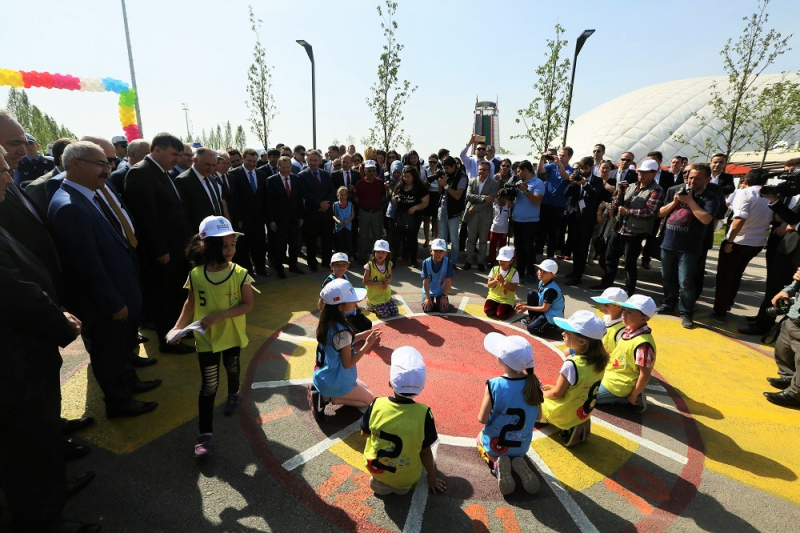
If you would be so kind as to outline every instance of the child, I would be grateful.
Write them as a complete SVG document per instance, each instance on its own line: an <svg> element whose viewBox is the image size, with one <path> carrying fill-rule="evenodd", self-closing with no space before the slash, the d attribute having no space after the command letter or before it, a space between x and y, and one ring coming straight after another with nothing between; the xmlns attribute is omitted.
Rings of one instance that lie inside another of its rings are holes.
<svg viewBox="0 0 800 533"><path fill-rule="evenodd" d="M347 253L352 253L352 238L351 234L352 222L355 216L353 206L348 200L348 196L349 192L347 187L342 186L337 189L338 202L334 203L334 211L333 220L335 224L334 230L337 249L341 250Z"/></svg>
<svg viewBox="0 0 800 533"><path fill-rule="evenodd" d="M478 451L497 478L502 495L510 495L516 488L511 472L512 468L519 475L526 493L535 494L541 489L539 481L523 457L530 447L534 425L539 415L539 407L543 400L538 378L534 373L533 348L522 336L506 336L492 331L484 339L484 348L498 358L498 362L505 372L502 376L489 379L477 420L485 426L478 436Z"/></svg>
<svg viewBox="0 0 800 533"><path fill-rule="evenodd" d="M639 413L646 411L646 399L644 390L650 378L656 357L656 345L648 321L657 313L657 307L651 298L643 295L634 295L622 304L622 321L625 326L620 340L610 357L597 399L597 404L629 404Z"/></svg>
<svg viewBox="0 0 800 533"><path fill-rule="evenodd" d="M240 401L239 386L239 362L241 349L248 345L245 314L253 309L253 279L244 268L231 262L236 250L236 238L244 234L234 231L229 221L223 217L209 216L200 223L199 233L192 238L187 255L194 266L183 288L189 289L187 300L173 330L180 330L196 320L205 329L205 333L194 332L202 380L198 403L199 411L199 434L195 448L195 456L199 458L211 455L213 408L219 380L219 364L221 355L227 373L228 395L224 410L225 415L232 415L238 410ZM171 343L180 342L180 335L175 335Z"/></svg>
<svg viewBox="0 0 800 533"><path fill-rule="evenodd" d="M484 311L488 317L496 317L503 321L514 315L515 293L519 283L519 275L515 268L511 266L514 258L514 247L505 246L500 249L496 258L499 264L491 269L488 279L489 293L484 305Z"/></svg>
<svg viewBox="0 0 800 533"><path fill-rule="evenodd" d="M422 297L423 312L437 312L446 313L452 310L448 297L454 272L452 261L447 256L447 244L445 240L437 238L431 242L431 256L423 261L421 269L421 276L423 280Z"/></svg>
<svg viewBox="0 0 800 533"><path fill-rule="evenodd" d="M555 385L543 384L544 400L542 404L542 422L552 424L562 430L562 437L568 447L584 441L590 433L590 415L594 408L597 394L609 356L603 347L602 340L606 328L602 321L591 311L581 310L573 314L569 319L555 318L556 324L563 330L562 336L571 356L564 360Z"/></svg>
<svg viewBox="0 0 800 533"><path fill-rule="evenodd" d="M501 188L495 201L493 207L493 211L494 215L489 235L489 253L488 257L494 257L497 250L502 247L506 247L509 227L510 210L508 204L508 193L505 188Z"/></svg>
<svg viewBox="0 0 800 533"><path fill-rule="evenodd" d="M421 393L426 381L426 369L421 354L411 346L403 346L392 352L389 385L393 388L394 396L376 398L363 415L360 422L361 435L367 440L364 451L366 466L371 476L370 487L376 495L405 494L417 483L424 465L430 490L434 493L442 492L447 488L444 480L437 478L433 455L430 447L438 438L432 412L427 405L415 402L413 398Z"/></svg>
<svg viewBox="0 0 800 533"><path fill-rule="evenodd" d="M337 252L332 255L330 264L331 274L323 280L322 287L324 288L327 284L336 279L342 279L350 281L347 272L350 263L347 255L341 252ZM372 323L363 313L361 309L357 307L355 314L348 318L356 333L372 329ZM318 307L320 311L324 308L324 300L319 296L318 303Z"/></svg>
<svg viewBox="0 0 800 533"><path fill-rule="evenodd" d="M380 331L366 331L354 335L349 319L356 312L357 302L365 297L365 289L354 289L350 283L343 279L337 279L327 284L320 293L325 305L320 314L320 319L316 334L318 343L313 380L313 384L309 386L308 398L314 418L318 421L323 419L325 407L328 403L361 407L367 407L375 397L357 377L356 363L379 341ZM362 350L355 350L355 344L363 340Z"/></svg>
<svg viewBox="0 0 800 533"><path fill-rule="evenodd" d="M390 260L390 250L389 243L384 240L377 240L373 247L373 251L368 263L364 265L364 284L366 288L367 301L370 307L380 319L398 315L399 311L391 295L392 264Z"/></svg>
<svg viewBox="0 0 800 533"><path fill-rule="evenodd" d="M517 312L527 311L529 316L521 321L526 326L529 333L535 336L545 336L556 330L554 318L564 318L565 300L560 287L556 284L555 279L558 269L558 265L554 260L546 259L540 264L534 265L538 268L537 275L539 282L537 291L529 290L527 298L527 304L519 303L516 307Z"/></svg>
<svg viewBox="0 0 800 533"><path fill-rule="evenodd" d="M603 344L607 352L611 354L616 347L622 335L622 331L625 326L622 320L623 309L622 305L628 298L627 293L622 289L614 287L606 288L600 296L590 298L599 304L599 308L603 313L603 318L607 329L603 339Z"/></svg>

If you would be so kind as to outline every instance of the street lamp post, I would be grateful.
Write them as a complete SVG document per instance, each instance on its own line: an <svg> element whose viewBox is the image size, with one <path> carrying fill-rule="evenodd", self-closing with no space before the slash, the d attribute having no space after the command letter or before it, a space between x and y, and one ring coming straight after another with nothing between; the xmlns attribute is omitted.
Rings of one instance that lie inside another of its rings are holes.
<svg viewBox="0 0 800 533"><path fill-rule="evenodd" d="M581 35L577 39L575 52L572 67L572 72L570 86L564 133L562 146L567 146L567 135L568 131L571 107L571 103L575 78L576 66L578 55L582 48L585 42L595 31L594 29L588 29L583 31Z"/></svg>
<svg viewBox="0 0 800 533"><path fill-rule="evenodd" d="M311 62L312 74L312 118L313 146L316 150L316 115L315 92L315 64L312 46L304 40L297 40L295 41L305 49Z"/></svg>

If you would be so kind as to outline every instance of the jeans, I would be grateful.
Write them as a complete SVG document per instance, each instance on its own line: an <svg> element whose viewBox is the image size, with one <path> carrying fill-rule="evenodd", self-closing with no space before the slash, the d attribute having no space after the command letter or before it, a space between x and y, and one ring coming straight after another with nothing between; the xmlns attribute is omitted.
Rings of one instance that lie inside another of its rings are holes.
<svg viewBox="0 0 800 533"><path fill-rule="evenodd" d="M599 386L596 402L597 405L604 404L629 404L627 397L620 397L613 394L609 391L602 385Z"/></svg>
<svg viewBox="0 0 800 533"><path fill-rule="evenodd" d="M642 241L645 236L644 234L637 234L630 236L624 236L619 233L614 231L609 239L606 252L605 261L605 273L602 279L602 284L606 286L611 286L614 282L618 268L619 259L624 256L625 260L626 280L625 288L629 296L634 294L638 277L637 262L639 256L642 248Z"/></svg>
<svg viewBox="0 0 800 533"><path fill-rule="evenodd" d="M518 272L521 280L527 275L533 276L535 273L536 254L534 245L535 241L535 236L539 222L521 222L513 221L514 241Z"/></svg>
<svg viewBox="0 0 800 533"><path fill-rule="evenodd" d="M458 235L461 218L459 217L450 218L446 220L441 217L439 219L439 233L438 237L446 241L450 240L451 246L449 257L452 262L456 263L459 255L459 235Z"/></svg>
<svg viewBox="0 0 800 533"><path fill-rule="evenodd" d="M661 253L663 286L664 298L661 304L674 308L677 302L681 316L693 317L695 302L695 279L701 252L685 252L662 249Z"/></svg>

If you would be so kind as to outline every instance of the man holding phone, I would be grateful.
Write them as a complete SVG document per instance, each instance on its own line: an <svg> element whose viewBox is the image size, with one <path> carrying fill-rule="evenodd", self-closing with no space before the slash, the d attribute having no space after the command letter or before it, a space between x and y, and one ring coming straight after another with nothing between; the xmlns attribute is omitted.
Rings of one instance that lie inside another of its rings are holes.
<svg viewBox="0 0 800 533"><path fill-rule="evenodd" d="M485 137L473 134L464 148L461 152L460 156L469 179L478 178L478 164L486 160L487 146L485 142ZM475 155L469 155L468 150L475 143Z"/></svg>

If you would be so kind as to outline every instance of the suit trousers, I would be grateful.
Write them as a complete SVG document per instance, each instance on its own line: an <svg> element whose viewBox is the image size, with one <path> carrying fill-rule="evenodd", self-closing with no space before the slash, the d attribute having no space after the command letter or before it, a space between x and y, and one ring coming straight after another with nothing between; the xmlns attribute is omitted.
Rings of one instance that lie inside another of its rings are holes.
<svg viewBox="0 0 800 533"><path fill-rule="evenodd" d="M536 236L535 253L540 255L544 253L545 244L547 244L547 258L553 258L559 245L559 233L565 211L565 207L560 207L543 204L540 207L540 218Z"/></svg>
<svg viewBox="0 0 800 533"><path fill-rule="evenodd" d="M534 277L536 270L535 263L536 263L535 238L537 227L542 222L521 222L513 221L512 224L514 235L514 244L518 271L521 281L526 275Z"/></svg>
<svg viewBox="0 0 800 533"><path fill-rule="evenodd" d="M797 371L797 368L800 363L800 328L791 320L787 319L782 322L779 334L776 341L774 355L776 363L778 367L778 372L781 377L791 379L791 383L786 390L788 394L797 399L800 399L800 375Z"/></svg>
<svg viewBox="0 0 800 533"><path fill-rule="evenodd" d="M733 305L735 297L739 289L741 279L748 264L764 247L740 245L732 242L733 250L728 253L723 251L724 246L720 247L716 281L715 296L713 310L715 315L725 316L729 307Z"/></svg>
<svg viewBox="0 0 800 533"><path fill-rule="evenodd" d="M320 217L314 218L307 217L304 221L303 227L306 246L306 257L309 267L316 264L316 256L319 249L321 265L329 265L332 253L333 237L333 230L334 224L331 216L325 214ZM319 248L317 242L319 238Z"/></svg>
<svg viewBox="0 0 800 533"><path fill-rule="evenodd" d="M259 273L265 272L266 266L267 242L264 223L252 222L243 224L242 232L246 235L239 241L237 241L237 252L240 252L245 262L243 263L237 263L246 268L249 264L253 266L247 270L254 270Z"/></svg>
<svg viewBox="0 0 800 533"><path fill-rule="evenodd" d="M594 233L594 228L596 224L593 213L588 216L576 213L568 218L568 240L565 247L561 248L566 252L572 254L573 266L571 274L577 279L581 279L585 271L592 236Z"/></svg>
<svg viewBox="0 0 800 533"><path fill-rule="evenodd" d="M129 315L126 320L109 320L86 326L83 335L90 357L93 375L104 394L104 400L107 406L124 404L132 398L129 388L138 379L130 360L130 354L132 350L132 332L138 325L138 316Z"/></svg>
<svg viewBox="0 0 800 533"><path fill-rule="evenodd" d="M465 250L466 254L465 261L469 262L469 258L473 255L473 251L476 245L476 240L479 241L477 259L478 263L487 263L487 254L489 233L492 222L492 212L489 210L485 212L477 212L472 215L466 214L465 219L468 229L468 238Z"/></svg>
<svg viewBox="0 0 800 533"><path fill-rule="evenodd" d="M299 227L297 221L288 221L280 225L276 223L277 231L269 231L268 243L270 262L272 266L277 271L283 270L283 265L286 264L290 267L296 267L300 247L299 234ZM287 248L288 244L288 258L286 254Z"/></svg>
<svg viewBox="0 0 800 533"><path fill-rule="evenodd" d="M147 306L152 312L159 343L164 344L166 335L172 328L180 315L184 303L187 297L187 290L183 288L188 277L190 269L187 261L183 255L178 253L171 253L170 261L165 265L152 261L142 272L144 295L145 299L149 302Z"/></svg>

